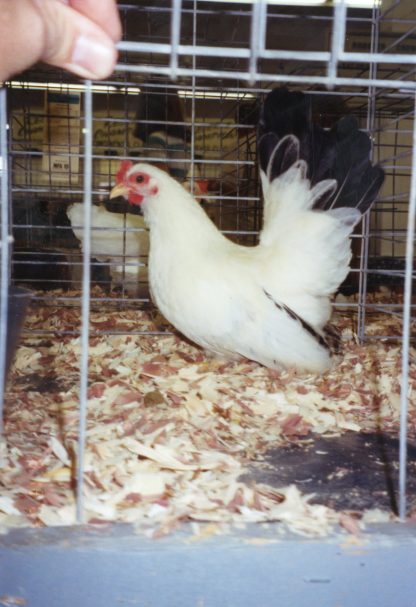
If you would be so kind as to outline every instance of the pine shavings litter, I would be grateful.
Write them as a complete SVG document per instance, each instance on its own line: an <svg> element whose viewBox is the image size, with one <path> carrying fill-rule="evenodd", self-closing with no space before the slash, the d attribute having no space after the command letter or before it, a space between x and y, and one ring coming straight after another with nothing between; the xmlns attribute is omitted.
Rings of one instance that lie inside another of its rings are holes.
<svg viewBox="0 0 416 607"><path fill-rule="evenodd" d="M112 334L91 334L84 502L87 522L96 524L116 521L133 523L137 530L154 538L169 533L184 521L192 521L199 534L211 534L232 524L279 521L294 532L310 537L325 536L339 524L349 533L359 537L366 521L385 520L386 514L376 510L365 513L361 520L310 501L313 496L303 495L295 485L278 488L239 480L251 460L268 450L303 440L310 433L335 436L347 431L370 432L382 427L387 432L397 432L399 415L400 350L396 343L382 340L360 347L352 337L345 342L343 355L331 371L321 376L303 375L290 371L273 372L249 361L227 362L214 360L175 334L136 334L140 332L160 333L160 328L146 312L131 310L91 313L92 329L111 329ZM8 391L5 410L5 441L0 446L1 469L0 530L18 526L69 525L75 523L74 480L77 450L80 337L72 335L49 337L26 334L18 351ZM33 330L72 330L81 324L78 308L36 307L28 317L26 328ZM414 436L416 425L415 402L416 368L414 351L411 365L409 432ZM382 315L374 317L374 332L400 333L400 319L389 317L384 328ZM337 321L346 338L352 334L351 319L345 314ZM208 532L199 527L201 522L209 523Z"/></svg>

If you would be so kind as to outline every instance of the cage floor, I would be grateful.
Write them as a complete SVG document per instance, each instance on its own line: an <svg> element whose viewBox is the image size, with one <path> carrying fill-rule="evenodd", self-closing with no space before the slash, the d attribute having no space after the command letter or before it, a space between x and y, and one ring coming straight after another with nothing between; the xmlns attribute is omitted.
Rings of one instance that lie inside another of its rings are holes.
<svg viewBox="0 0 416 607"><path fill-rule="evenodd" d="M141 310L92 310L89 373L89 390L84 497L85 521L95 525L116 521L133 523L138 530L154 538L168 533L185 521L192 521L197 534L201 522L210 522L209 534L231 525L249 522L282 521L281 528L312 536L328 534L339 522L349 531L357 534L367 521L394 518L399 408L400 346L393 341L380 340L359 346L354 340L352 317L346 313L336 319L345 340L343 353L330 372L320 376L271 371L249 361L227 362L212 359L176 334L151 335L161 329L158 319ZM54 331L72 331L80 326L80 309L50 304L32 306L10 379L5 410L5 437L1 453L0 527L66 525L75 523L74 481L79 416L78 399L80 340L76 334L53 336ZM369 320L369 332L386 335L400 334L400 318L375 313ZM412 361L409 435L412 442L416 427L416 365ZM409 444L410 490L415 489L415 446ZM35 331L52 332L36 336Z"/></svg>
<svg viewBox="0 0 416 607"><path fill-rule="evenodd" d="M261 456L260 461L250 464L248 472L243 476L242 480L268 484L274 487L293 483L304 492L313 493L313 502L324 504L334 509L358 512L368 509L377 508L398 513L398 498L399 442L397 438L379 431L369 433L349 432L337 437L311 436L305 441L269 450ZM416 495L416 444L408 443L408 454L407 487L409 496Z"/></svg>

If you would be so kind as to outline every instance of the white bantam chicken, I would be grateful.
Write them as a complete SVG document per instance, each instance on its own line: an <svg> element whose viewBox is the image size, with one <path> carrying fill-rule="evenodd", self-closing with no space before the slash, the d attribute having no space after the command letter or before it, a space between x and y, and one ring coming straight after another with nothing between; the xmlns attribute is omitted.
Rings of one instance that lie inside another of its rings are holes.
<svg viewBox="0 0 416 607"><path fill-rule="evenodd" d="M351 254L350 233L374 200L384 179L383 170L369 161L370 143L368 136L358 130L356 120L343 118L329 132L312 123L310 98L300 93L291 93L284 89L275 89L268 95L262 108L258 128L258 143L264 200L264 224L258 245L254 247L239 246L230 241L216 228L196 201L181 185L160 169L143 163L122 162L111 196L123 195L133 205L140 205L150 230L149 275L152 296L163 315L185 336L211 352L228 358L245 357L271 368L292 367L313 372L322 372L331 366L333 332L327 325L331 315L331 297L348 273Z"/></svg>
<svg viewBox="0 0 416 607"><path fill-rule="evenodd" d="M109 212L102 206L92 205L91 210L91 223L92 227L91 240L91 257L101 262L108 262L113 286L123 285L129 294L136 296L140 294L139 283L147 280L147 259L149 248L149 235L144 222L143 216L129 213L125 214ZM66 210L73 232L83 248L83 237L84 205L80 203L74 203Z"/></svg>

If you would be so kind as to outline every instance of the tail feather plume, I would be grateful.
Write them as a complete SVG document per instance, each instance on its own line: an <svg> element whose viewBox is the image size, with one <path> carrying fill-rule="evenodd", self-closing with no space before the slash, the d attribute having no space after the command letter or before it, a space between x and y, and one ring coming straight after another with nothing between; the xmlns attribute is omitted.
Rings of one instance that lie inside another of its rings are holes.
<svg viewBox="0 0 416 607"><path fill-rule="evenodd" d="M270 271L269 290L274 299L283 301L301 317L322 332L330 314L329 299L348 275L351 256L350 234L374 201L383 182L385 172L370 161L371 142L367 134L359 130L357 121L351 117L341 119L328 131L312 121L311 96L278 88L269 93L262 108L258 125L258 145L264 203L263 226L260 235L260 245L269 250L278 251L278 273L275 267Z"/></svg>
<svg viewBox="0 0 416 607"><path fill-rule="evenodd" d="M312 122L312 97L299 92L290 92L285 88L278 88L271 91L263 104L258 125L258 145L260 166L270 183L289 169L299 158L305 161L307 166L307 177L313 186L325 180L336 180L337 186L331 193L328 188L314 201L314 208L324 210L342 207L357 208L362 215L371 207L384 180L384 172L379 165L373 165L370 160L371 143L367 134L359 130L356 119L349 116L341 119L329 131Z"/></svg>

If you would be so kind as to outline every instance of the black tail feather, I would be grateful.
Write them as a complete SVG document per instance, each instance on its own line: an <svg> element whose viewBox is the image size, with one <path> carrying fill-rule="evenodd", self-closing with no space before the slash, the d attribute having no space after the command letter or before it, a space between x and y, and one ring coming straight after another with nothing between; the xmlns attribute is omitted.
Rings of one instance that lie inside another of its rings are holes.
<svg viewBox="0 0 416 607"><path fill-rule="evenodd" d="M266 173L269 177L277 172L281 174L290 168L299 158L299 140L294 135L287 135L279 141L275 137L275 143L268 161Z"/></svg>
<svg viewBox="0 0 416 607"><path fill-rule="evenodd" d="M291 92L284 88L276 88L269 93L261 109L257 132L260 166L271 181L286 171L297 159L293 155L294 145L279 145L286 136L291 135L299 140L299 157L306 161L308 169L307 175L313 185L325 179L335 179L339 185L331 196L325 196L315 202L315 207L323 210L342 207L355 207L363 214L370 208L380 189L384 180L384 172L379 165L372 165L370 159L371 143L367 134L359 130L356 119L350 116L340 119L329 132L312 122L312 97L299 92ZM294 137L287 137L288 142Z"/></svg>

